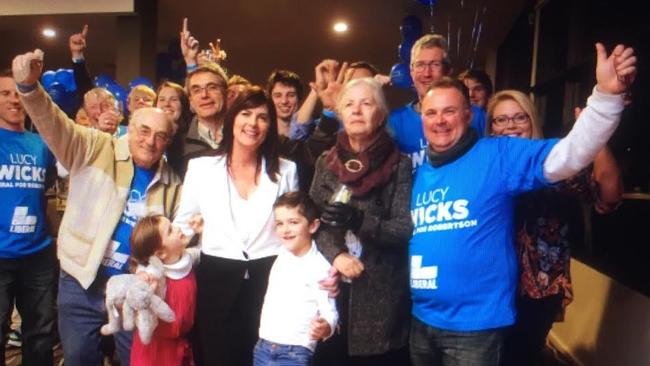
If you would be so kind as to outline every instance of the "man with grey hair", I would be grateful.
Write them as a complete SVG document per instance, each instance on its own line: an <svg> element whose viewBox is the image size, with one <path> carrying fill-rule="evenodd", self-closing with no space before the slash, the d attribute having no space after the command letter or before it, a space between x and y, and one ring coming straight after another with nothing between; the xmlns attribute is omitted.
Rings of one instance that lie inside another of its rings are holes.
<svg viewBox="0 0 650 366"><path fill-rule="evenodd" d="M427 142L424 136L420 114L422 100L428 89L433 83L450 74L452 69L447 53L447 40L439 34L428 34L423 36L415 42L411 50L411 56L410 73L418 99L392 112L389 117L388 126L390 132L401 151L411 157L414 170L425 162L427 158L426 150ZM485 133L485 113L479 108L473 105L471 107L472 117L471 126L476 129L480 137Z"/></svg>
<svg viewBox="0 0 650 366"><path fill-rule="evenodd" d="M83 108L89 118L92 127L106 133L113 134L117 137L125 135L126 129L119 125L123 117L122 110L117 100L110 91L104 88L97 87L90 90L84 94Z"/></svg>
<svg viewBox="0 0 650 366"><path fill-rule="evenodd" d="M46 143L58 160L70 173L70 191L59 233L57 249L61 267L58 297L59 327L66 365L101 365L100 338L99 330L105 321L104 290L107 279L114 274L125 273L130 252L129 239L132 229L141 217L151 214L161 214L172 219L177 207L181 182L162 157L174 134L173 122L162 110L155 108L143 108L136 111L128 127L128 135L118 138L97 129L89 129L75 124L53 103L38 82L42 69L43 52L38 50L15 57L13 63L13 72L21 102ZM115 337L121 365L129 365L132 332L119 332Z"/></svg>
<svg viewBox="0 0 650 366"><path fill-rule="evenodd" d="M191 109L195 114L182 141L182 155L184 162L180 174L183 178L188 161L193 158L202 156L218 147L222 137L223 119L225 115L228 80L227 74L219 64L214 62L209 62L199 65L197 61L199 42L191 34L188 27L188 20L184 17L180 37L180 45L187 67L187 75L185 81L185 86Z"/></svg>

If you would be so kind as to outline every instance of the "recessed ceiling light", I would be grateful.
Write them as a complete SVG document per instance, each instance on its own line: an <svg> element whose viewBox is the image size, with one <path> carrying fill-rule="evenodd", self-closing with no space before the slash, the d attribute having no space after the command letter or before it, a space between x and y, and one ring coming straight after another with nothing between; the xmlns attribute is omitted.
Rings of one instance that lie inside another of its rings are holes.
<svg viewBox="0 0 650 366"><path fill-rule="evenodd" d="M44 28L42 32L43 36L47 37L48 38L52 38L56 36L56 31L50 28Z"/></svg>
<svg viewBox="0 0 650 366"><path fill-rule="evenodd" d="M338 22L334 24L333 29L335 32L339 33L343 33L347 31L348 29L348 25L344 22Z"/></svg>

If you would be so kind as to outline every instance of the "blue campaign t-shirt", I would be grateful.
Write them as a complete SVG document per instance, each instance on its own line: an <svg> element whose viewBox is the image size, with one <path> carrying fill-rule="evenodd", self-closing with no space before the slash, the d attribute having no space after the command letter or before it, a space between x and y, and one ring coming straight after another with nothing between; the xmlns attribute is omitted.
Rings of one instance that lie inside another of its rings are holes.
<svg viewBox="0 0 650 366"><path fill-rule="evenodd" d="M410 157L412 161L414 170L427 160L426 148L427 150L427 141L424 135L421 116L414 109L415 101L397 109L390 113L388 121L388 128L390 133L397 144L400 151ZM477 130L479 137L484 136L486 128L485 116L485 112L477 106L471 105L473 117L470 125Z"/></svg>
<svg viewBox="0 0 650 366"><path fill-rule="evenodd" d="M46 222L46 211L47 201L45 197L45 186L47 171L53 167L54 159L41 137L31 132L17 132L0 128L0 258L18 258L38 251L50 245L52 241Z"/></svg>
<svg viewBox="0 0 650 366"><path fill-rule="evenodd" d="M425 163L416 171L412 190L411 213L414 229L409 248L411 270L410 283L413 302L413 315L430 326L451 331L475 331L512 325L515 319L514 299L518 274L513 237L513 222L514 198L520 193L542 187L548 184L543 175L543 163L557 140L535 140L501 137L480 139L467 153L456 160L437 168Z"/></svg>
<svg viewBox="0 0 650 366"><path fill-rule="evenodd" d="M138 220L147 215L146 194L147 189L154 177L155 173L155 169L143 169L134 164L134 176L131 184L129 196L123 213L116 227L106 252L102 261L102 272L107 277L128 272L128 259L130 255L130 237L133 229Z"/></svg>

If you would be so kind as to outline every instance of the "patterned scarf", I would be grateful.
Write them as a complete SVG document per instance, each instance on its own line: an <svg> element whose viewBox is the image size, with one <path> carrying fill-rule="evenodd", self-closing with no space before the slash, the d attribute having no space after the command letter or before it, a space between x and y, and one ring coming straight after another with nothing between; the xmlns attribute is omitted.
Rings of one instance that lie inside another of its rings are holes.
<svg viewBox="0 0 650 366"><path fill-rule="evenodd" d="M326 167L338 177L340 183L347 185L352 192L353 196L359 197L366 194L376 187L381 186L388 182L400 159L400 153L392 139L382 128L367 148L359 153L353 151L350 145L348 135L344 132L339 133L336 144L328 153L326 157Z"/></svg>

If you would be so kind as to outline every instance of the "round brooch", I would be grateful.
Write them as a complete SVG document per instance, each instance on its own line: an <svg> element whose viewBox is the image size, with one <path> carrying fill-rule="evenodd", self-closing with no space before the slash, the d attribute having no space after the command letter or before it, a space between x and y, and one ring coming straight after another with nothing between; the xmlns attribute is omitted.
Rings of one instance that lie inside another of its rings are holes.
<svg viewBox="0 0 650 366"><path fill-rule="evenodd" d="M350 159L344 163L345 168L350 172L353 173L357 173L361 171L364 167L363 163L360 160L356 159Z"/></svg>

